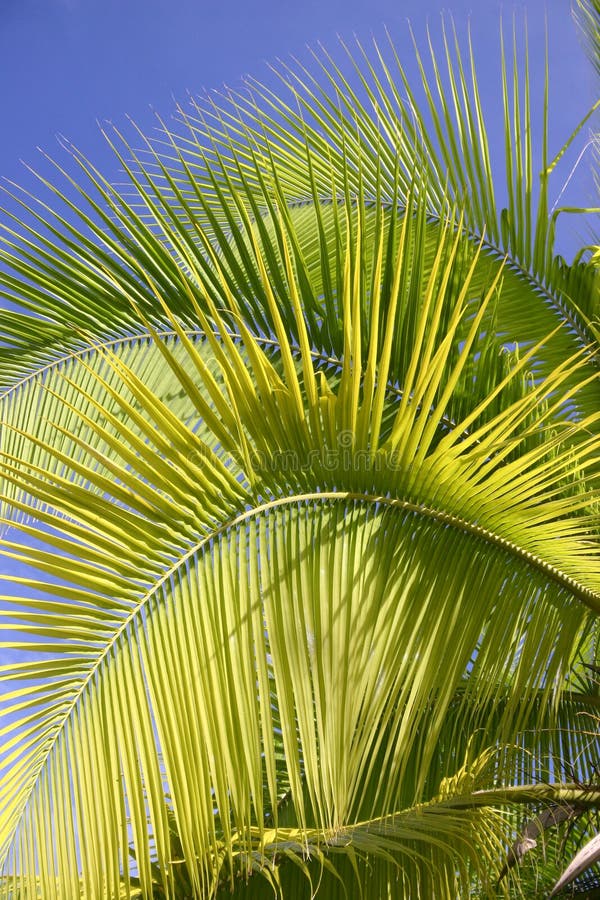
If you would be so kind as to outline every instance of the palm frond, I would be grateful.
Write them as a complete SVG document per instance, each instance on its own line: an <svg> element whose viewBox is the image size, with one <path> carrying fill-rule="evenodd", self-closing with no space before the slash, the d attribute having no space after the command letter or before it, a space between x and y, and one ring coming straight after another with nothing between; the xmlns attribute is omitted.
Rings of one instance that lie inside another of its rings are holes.
<svg viewBox="0 0 600 900"><path fill-rule="evenodd" d="M256 85L252 94L184 116L184 132L134 150L115 133L110 136L133 190L127 199L75 152L82 178L77 205L54 183L52 205L21 197L31 223L4 227L3 295L19 308L2 314L1 510L7 528L0 555L26 565L32 575L13 583L1 601L3 709L0 797L0 896L166 896L312 896L320 885L334 896L454 896L497 884L518 810L580 799L584 787L553 778L565 759L596 802L597 737L590 726L599 704L584 667L597 664L594 638L600 601L598 381L595 330L597 271L583 255L568 271L553 260L553 223L547 214L548 179L554 164L543 158L541 195L534 203L528 84L504 71L509 209L499 213L489 177L492 166L471 52L464 63L446 32L441 68L433 51L431 77L419 56L425 104L421 113L397 57L358 58L366 73L358 90L332 59L324 58L325 91L307 70L283 71L289 102Z"/></svg>

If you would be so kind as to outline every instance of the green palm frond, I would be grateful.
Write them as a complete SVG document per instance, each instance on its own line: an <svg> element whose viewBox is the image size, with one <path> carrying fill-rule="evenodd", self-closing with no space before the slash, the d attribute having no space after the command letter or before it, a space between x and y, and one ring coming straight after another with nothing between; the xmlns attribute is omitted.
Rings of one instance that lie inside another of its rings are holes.
<svg viewBox="0 0 600 900"><path fill-rule="evenodd" d="M577 0L574 4L574 12L576 20L580 27L587 45L590 58L598 73L600 74L600 4L595 0Z"/></svg>
<svg viewBox="0 0 600 900"><path fill-rule="evenodd" d="M547 182L553 166L544 155L540 196L534 203L531 138L521 125L530 112L529 85L505 87L509 209L497 211L490 176L492 164L472 62L454 54L454 35L443 35L449 93L432 51L432 81L422 72L426 111L420 112L398 60L360 54L356 89L333 60L324 58L325 91L306 70L284 71L289 103L256 85L252 94L184 115L184 131L135 150L111 136L133 192L127 199L75 152L82 175L78 204L52 183L53 207L21 195L28 220L4 228L2 296L20 309L2 312L0 466L3 558L24 564L31 574L6 589L0 612L3 633L0 811L0 896L315 896L466 896L468 892L518 890L518 876L500 879L519 813L588 794L586 813L597 805L597 692L593 684L600 591L597 272L585 254L571 268L555 261Z"/></svg>

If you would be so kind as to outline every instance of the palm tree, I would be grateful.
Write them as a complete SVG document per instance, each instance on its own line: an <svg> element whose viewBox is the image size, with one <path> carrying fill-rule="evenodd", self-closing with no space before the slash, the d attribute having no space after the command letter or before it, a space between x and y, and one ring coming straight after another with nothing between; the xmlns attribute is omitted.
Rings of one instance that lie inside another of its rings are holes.
<svg viewBox="0 0 600 900"><path fill-rule="evenodd" d="M557 889L580 878L596 856L593 840L599 803L598 681L600 408L597 251L584 247L570 265L555 255L549 187L554 168L584 122L554 159L547 152L547 99L544 103L541 159L533 159L529 78L509 48L502 71L508 205L499 210L471 50L461 57L450 29L428 63L417 55L423 82L413 89L392 46L349 54L351 75L326 54L316 59L321 72L283 68L281 93L253 83L249 92L179 110L180 126L130 146L116 130L107 135L127 176L127 190L116 189L74 149L78 178L63 170L46 185L53 202L17 194L24 215L4 223L1 400L2 554L29 567L3 600L2 619L10 632L3 664L0 897L386 897L544 896L574 856ZM592 42L599 18L594 2L581 6Z"/></svg>

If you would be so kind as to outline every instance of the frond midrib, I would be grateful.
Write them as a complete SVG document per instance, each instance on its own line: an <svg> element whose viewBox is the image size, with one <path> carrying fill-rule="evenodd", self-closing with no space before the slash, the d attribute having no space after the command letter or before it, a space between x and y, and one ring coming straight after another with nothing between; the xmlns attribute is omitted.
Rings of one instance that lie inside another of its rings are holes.
<svg viewBox="0 0 600 900"><path fill-rule="evenodd" d="M576 338L580 343L582 348L588 349L589 360L596 366L600 364L598 357L598 351L590 352L589 346L594 343L594 338L584 332L576 314L558 293L559 289L553 287L549 280L544 280L522 264L518 259L510 255L509 251L489 239L485 234L466 222L463 226L463 233L466 238L476 244L481 242L482 246L497 260L501 261L510 271L521 276L536 295L545 301L557 315L564 319L569 328L576 334ZM430 224L442 225L448 221L440 212L432 209L428 212L427 218ZM290 206L306 206L314 203L312 197L291 202ZM337 202L333 195L328 198L324 198L326 202L332 203ZM455 216L455 225L460 224ZM372 197L372 204L377 201ZM400 206L401 211L405 208Z"/></svg>
<svg viewBox="0 0 600 900"><path fill-rule="evenodd" d="M135 333L130 335L107 339L57 357L40 368L36 369L12 384L0 396L0 403L4 401L24 385L41 377L47 372L61 367L70 361L81 358L100 350L110 350L115 347L129 342L133 343L148 339L152 336L148 333ZM315 362L342 370L343 363L342 358L311 348L310 355ZM253 339L262 347L278 350L281 346L276 339L254 334ZM386 392L401 399L405 394L389 378L386 383ZM191 329L184 329L186 336L206 337L207 331L199 328ZM175 330L168 329L156 332L156 337L164 339L179 336ZM454 428L457 423L449 416L444 414L441 419L448 428ZM289 348L293 356L301 358L301 349L296 345L290 343ZM228 336L235 341L243 341L240 333L228 332ZM220 339L220 333L216 328L212 333L215 338Z"/></svg>
<svg viewBox="0 0 600 900"><path fill-rule="evenodd" d="M598 350L591 347L595 342L593 337L586 333L580 320L581 312L574 310L559 288L553 287L549 280L527 268L504 248L490 240L485 233L478 230L467 222L463 222L462 229L465 238L474 244L481 244L495 260L505 265L508 270L521 277L540 300L546 304L567 326L571 334L583 349L593 365L599 366ZM93 348L109 347L131 340L141 339L142 334L134 334L123 337L111 338L85 348L63 355L35 370L11 384L0 395L0 401L29 380L39 376L56 365L85 354ZM430 224L442 225L448 222L448 213L444 217L441 212L430 208L427 217ZM290 201L289 208L314 205L314 198L308 197ZM335 365L341 365L340 360L314 350L313 357ZM331 195L321 197L320 202L332 204L339 201ZM257 340L267 345L277 343L265 337L254 335ZM189 334L198 334L203 333L201 329L190 329ZM166 337L174 333L166 331L159 334ZM459 220L454 216L454 225L459 226ZM405 210L403 204L399 204L399 211ZM375 203L377 198L371 198L371 203Z"/></svg>

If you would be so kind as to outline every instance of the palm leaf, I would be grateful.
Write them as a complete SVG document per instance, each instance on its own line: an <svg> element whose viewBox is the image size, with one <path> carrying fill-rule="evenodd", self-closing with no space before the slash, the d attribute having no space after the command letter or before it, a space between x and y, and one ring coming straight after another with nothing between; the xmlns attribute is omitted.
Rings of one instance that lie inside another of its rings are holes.
<svg viewBox="0 0 600 900"><path fill-rule="evenodd" d="M254 100L200 110L183 138L166 132L167 155L147 141L142 152L116 146L134 195L126 200L82 157L81 211L56 185L47 186L69 213L24 203L35 224L6 231L4 295L23 309L3 315L2 512L7 527L0 553L32 570L2 600L4 706L0 834L3 895L143 896L312 894L450 896L495 884L504 864L503 838L514 826L513 807L557 802L580 787L538 783L571 754L581 779L593 773L597 743L572 725L598 708L594 693L583 689L600 600L598 528L598 384L589 290L597 278L591 262L558 278L543 186L536 219L531 192L532 148L515 123L506 126L511 209L498 216L487 180L491 163L477 91L444 38L452 98L445 101L438 69L423 87L442 151L428 137L412 96L403 101L381 53L362 86L377 110L373 119L339 69L328 60L329 96L305 73L284 76L293 93L289 105L257 86ZM527 309L527 339L514 344ZM33 319L43 323L35 340L27 332Z"/></svg>

